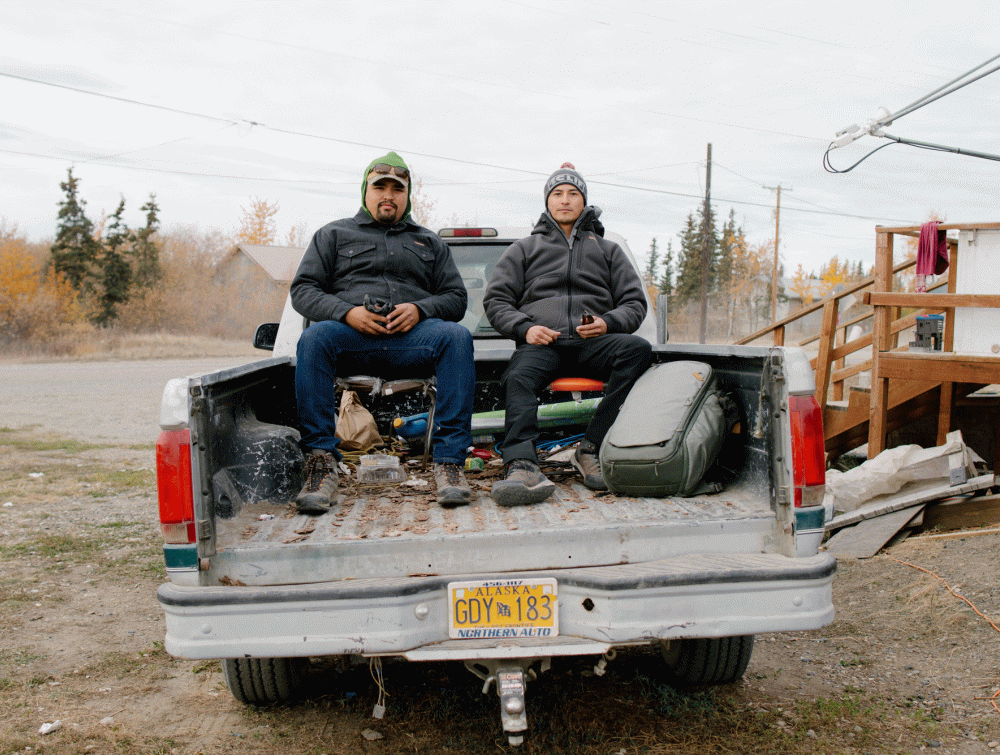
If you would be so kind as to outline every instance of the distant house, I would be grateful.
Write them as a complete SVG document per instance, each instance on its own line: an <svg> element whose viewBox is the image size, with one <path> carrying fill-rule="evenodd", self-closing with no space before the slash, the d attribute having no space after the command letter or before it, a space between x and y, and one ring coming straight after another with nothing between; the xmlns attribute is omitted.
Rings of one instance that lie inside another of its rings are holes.
<svg viewBox="0 0 1000 755"><path fill-rule="evenodd" d="M238 284L257 291L270 288L286 292L290 283L293 278L305 249L300 247L295 247L239 244L217 264L213 279L223 285Z"/></svg>
<svg viewBox="0 0 1000 755"><path fill-rule="evenodd" d="M824 283L821 279L811 278L807 280L808 292L811 296L808 301L804 300L802 294L793 290L794 280L788 277L780 277L779 282L779 292L785 296L785 301L779 300L777 304L777 319L780 320L823 298ZM822 324L822 310L817 310L792 324L792 329L797 337L818 332Z"/></svg>
<svg viewBox="0 0 1000 755"><path fill-rule="evenodd" d="M298 247L284 247L260 245L239 244L216 265L212 279L219 289L218 297L225 309L224 317L230 329L240 333L252 334L257 325L264 322L276 322L280 317L290 285L305 249Z"/></svg>

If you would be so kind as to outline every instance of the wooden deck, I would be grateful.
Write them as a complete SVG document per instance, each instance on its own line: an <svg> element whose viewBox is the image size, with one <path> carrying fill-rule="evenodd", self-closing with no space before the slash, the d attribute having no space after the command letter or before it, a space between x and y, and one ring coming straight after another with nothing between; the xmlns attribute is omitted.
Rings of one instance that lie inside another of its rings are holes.
<svg viewBox="0 0 1000 755"><path fill-rule="evenodd" d="M947 433L953 429L955 404L982 386L1000 383L1000 356L954 354L955 310L962 307L1000 308L1000 295L956 294L955 283L959 262L958 241L949 240L949 273L939 279L928 293L900 293L897 276L915 265L915 260L893 263L894 236L919 237L920 227L876 227L876 274L804 308L737 342L743 344L768 337L775 345L784 345L788 327L807 315L822 310L821 331L798 342L798 346L818 345L818 354L812 361L816 377L816 398L823 411L826 451L831 459L867 442L869 458L885 450L888 433L922 417L937 415L937 444L942 444ZM899 334L915 326L918 315L944 313L945 323L942 350L937 352L909 351L907 345L899 345ZM941 224L938 230L999 230L1000 223ZM850 327L872 320L871 332L847 342ZM868 308L862 314L842 320L840 312L859 300ZM867 372L871 388L845 387L850 379ZM1000 459L1000 425L995 429L995 459Z"/></svg>

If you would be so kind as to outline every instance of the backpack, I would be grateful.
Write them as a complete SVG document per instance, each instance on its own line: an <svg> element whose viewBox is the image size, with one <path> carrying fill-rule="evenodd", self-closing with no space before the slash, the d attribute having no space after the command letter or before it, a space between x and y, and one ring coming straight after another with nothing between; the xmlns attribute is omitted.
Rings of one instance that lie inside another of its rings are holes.
<svg viewBox="0 0 1000 755"><path fill-rule="evenodd" d="M633 496L688 496L722 491L722 484L702 482L714 463L727 436L739 419L736 402L719 390L711 366L703 362L676 361L652 365L635 383L600 448L601 470L610 490L617 494Z"/></svg>

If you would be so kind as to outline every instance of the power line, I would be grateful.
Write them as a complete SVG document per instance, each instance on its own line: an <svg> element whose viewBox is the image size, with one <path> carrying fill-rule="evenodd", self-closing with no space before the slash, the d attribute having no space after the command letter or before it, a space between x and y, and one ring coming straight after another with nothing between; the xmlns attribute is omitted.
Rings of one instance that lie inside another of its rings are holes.
<svg viewBox="0 0 1000 755"><path fill-rule="evenodd" d="M154 104L84 89L71 86L15 74L8 71L0 70L0 76L21 80L27 82L49 86L113 100L130 104L143 106L200 118L208 119L233 125L237 125L237 121L161 105Z"/></svg>
<svg viewBox="0 0 1000 755"><path fill-rule="evenodd" d="M230 125L238 125L240 121L205 114L92 91L84 89L0 71L0 75L32 83L40 84L128 103L216 121ZM385 146L271 126L252 120L242 120L251 125L279 133L374 149L389 149ZM474 166L510 171L535 176L547 176L547 172L537 171L409 150L402 150L410 155ZM594 184L636 191L642 191L686 198L703 199L699 195L598 181L590 181ZM185 175L197 175L216 178L239 178L243 180L266 180L288 182L295 182L295 179L255 179L247 177L230 176L164 169L141 167L136 169ZM771 208L769 205L741 200L719 200L739 205ZM886 220L890 219L841 213L834 213L842 216L868 220ZM820 214L830 214L825 212L807 210L802 208L786 208L792 211ZM20 153L9 150L2 151L39 157L52 157L33 153ZM317 181L302 180L303 184ZM906 222L910 221L891 220L897 222Z"/></svg>

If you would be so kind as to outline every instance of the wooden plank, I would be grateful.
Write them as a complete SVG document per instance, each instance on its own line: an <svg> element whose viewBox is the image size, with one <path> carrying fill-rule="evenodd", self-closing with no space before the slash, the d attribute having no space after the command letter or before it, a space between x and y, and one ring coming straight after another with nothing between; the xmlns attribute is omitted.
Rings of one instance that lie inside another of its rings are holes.
<svg viewBox="0 0 1000 755"><path fill-rule="evenodd" d="M817 376L816 397L821 410L826 407L830 380L831 366L830 353L836 325L836 319L838 306L836 301L830 300L824 306L819 352L817 356Z"/></svg>
<svg viewBox="0 0 1000 755"><path fill-rule="evenodd" d="M1000 525L1000 496L993 495L969 499L959 499L942 501L926 508L923 526L924 530L936 529L941 531Z"/></svg>
<svg viewBox="0 0 1000 755"><path fill-rule="evenodd" d="M943 382L941 385L936 445L943 445L946 441L946 436L951 430L951 426L954 395L954 384L951 382Z"/></svg>
<svg viewBox="0 0 1000 755"><path fill-rule="evenodd" d="M888 306L875 307L873 318L873 355L872 386L869 409L869 456L874 457L885 449L886 444L888 401L888 380L880 376L879 368L882 352L888 352L891 328L890 312ZM880 230L877 234L874 291L879 293L891 291L893 262L893 236Z"/></svg>
<svg viewBox="0 0 1000 755"><path fill-rule="evenodd" d="M872 344L873 340L873 334L867 334L849 342L846 344L835 349L831 353L831 358L836 359L846 356ZM898 319L892 321L891 328L891 332L895 335L901 331L913 327L916 323L916 319L918 315L938 313L945 310L938 308L927 308Z"/></svg>
<svg viewBox="0 0 1000 755"><path fill-rule="evenodd" d="M838 381L842 381L846 378L859 373L870 370L872 366L872 360L868 358L868 360L834 372L831 375L831 380Z"/></svg>
<svg viewBox="0 0 1000 755"><path fill-rule="evenodd" d="M827 531L831 531L860 522L931 501L944 499L996 486L996 479L993 474L989 473L971 479L962 485L951 486L946 479L911 482L895 494L878 496L861 508L835 516L826 526Z"/></svg>
<svg viewBox="0 0 1000 755"><path fill-rule="evenodd" d="M994 294L913 293L903 292L870 292L865 295L872 306L897 306L921 308L926 307L946 308L963 307L996 308L1000 306L1000 295Z"/></svg>
<svg viewBox="0 0 1000 755"><path fill-rule="evenodd" d="M882 354L877 365L873 365L873 377L877 373L880 379L896 378L946 382L963 382L989 384L1000 383L1000 357L977 357L966 355L937 355L899 352Z"/></svg>
<svg viewBox="0 0 1000 755"><path fill-rule="evenodd" d="M785 329L784 325L780 325L774 328L774 336L773 340L775 346L783 346L785 339Z"/></svg>
<svg viewBox="0 0 1000 755"><path fill-rule="evenodd" d="M827 541L825 551L838 558L870 558L880 551L898 532L906 527L915 519L920 516L926 503L917 506L897 511L872 519L863 521L851 527L845 527Z"/></svg>
<svg viewBox="0 0 1000 755"><path fill-rule="evenodd" d="M955 308L946 308L944 311L945 317L942 349L947 352L953 351L954 345L955 317ZM958 271L957 267L960 259L960 255L957 244L949 248L949 263L950 267L947 290L949 294L956 294Z"/></svg>
<svg viewBox="0 0 1000 755"><path fill-rule="evenodd" d="M989 528L987 529L976 529L929 535L920 535L916 538L922 540L926 539L929 540L962 538L979 535L995 534L1000 533L1000 528Z"/></svg>
<svg viewBox="0 0 1000 755"><path fill-rule="evenodd" d="M836 348L844 345L847 337L847 326L839 326L839 319L834 346ZM844 397L844 381L833 381L833 401L842 401ZM832 360L831 370L843 369L845 363L843 358Z"/></svg>
<svg viewBox="0 0 1000 755"><path fill-rule="evenodd" d="M1000 229L1000 223L991 222L989 223L961 223L951 224L943 223L938 226L938 230L979 230ZM904 235L919 236L921 226L885 227L877 226L876 231L881 232L892 233ZM954 240L949 239L949 243L954 243Z"/></svg>

